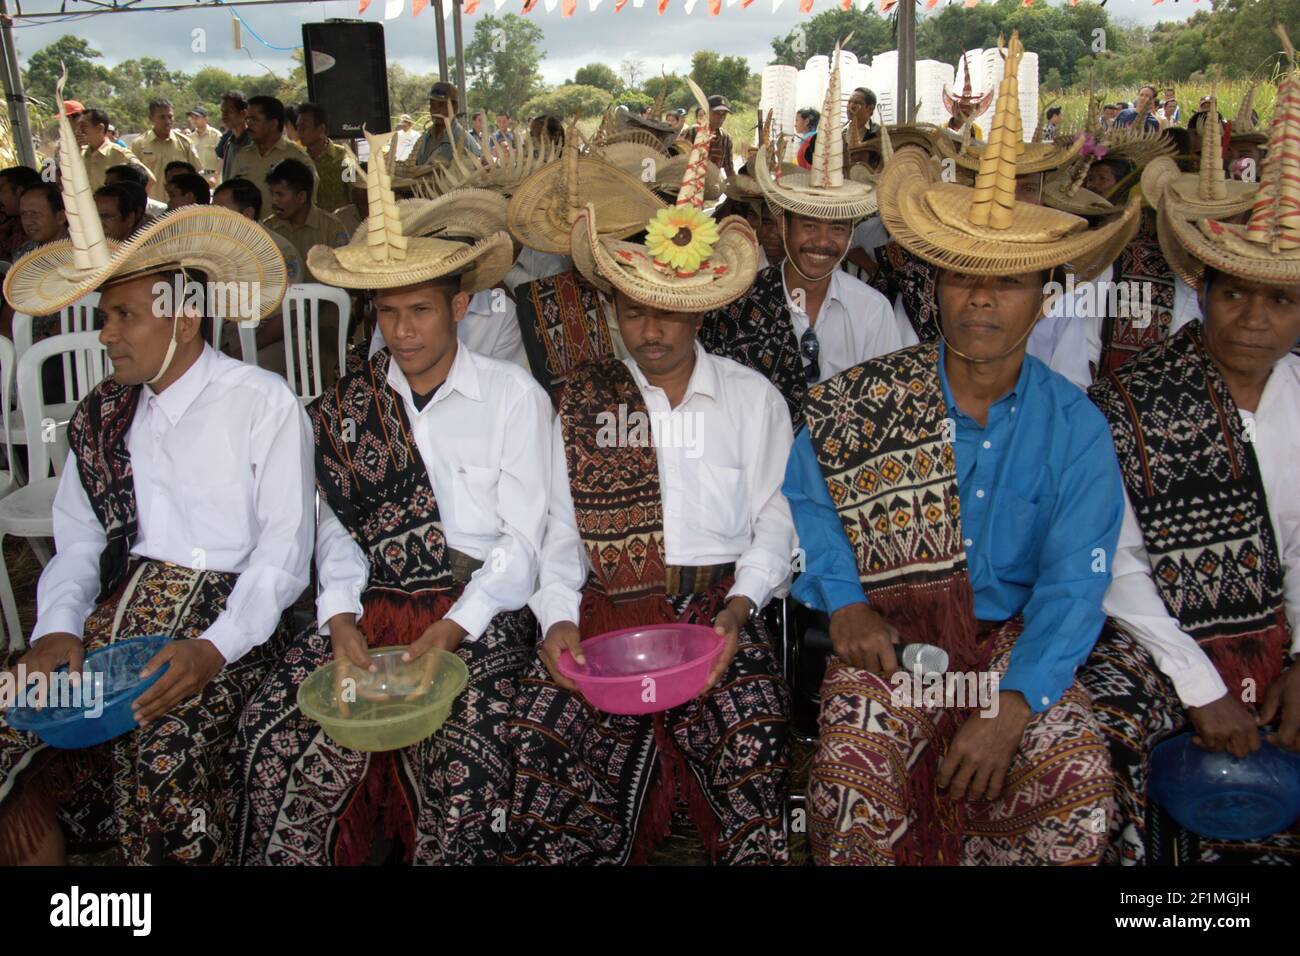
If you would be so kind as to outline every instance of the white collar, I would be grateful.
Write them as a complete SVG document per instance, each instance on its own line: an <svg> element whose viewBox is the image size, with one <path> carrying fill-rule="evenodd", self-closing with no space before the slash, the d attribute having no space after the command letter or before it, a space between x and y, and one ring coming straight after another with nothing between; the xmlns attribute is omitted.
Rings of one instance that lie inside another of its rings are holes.
<svg viewBox="0 0 1300 956"><path fill-rule="evenodd" d="M719 391L718 376L714 357L704 350L697 340L694 344L695 365L680 404L684 404L697 394L704 395L717 400ZM643 393L647 389L653 388L662 391L659 387L649 383L634 358L624 360L631 371L634 380Z"/></svg>
<svg viewBox="0 0 1300 956"><path fill-rule="evenodd" d="M456 346L457 351L447 377L439 388L431 401L422 409L418 410L417 414L430 408L454 391L474 401L481 401L481 393L477 367L472 352L458 342ZM414 407L413 393L408 380L390 354L387 377L388 384Z"/></svg>
<svg viewBox="0 0 1300 956"><path fill-rule="evenodd" d="M174 427L215 375L217 360L211 348L205 343L198 358L177 380L161 392L155 392L152 386L145 384L145 395L167 418Z"/></svg>

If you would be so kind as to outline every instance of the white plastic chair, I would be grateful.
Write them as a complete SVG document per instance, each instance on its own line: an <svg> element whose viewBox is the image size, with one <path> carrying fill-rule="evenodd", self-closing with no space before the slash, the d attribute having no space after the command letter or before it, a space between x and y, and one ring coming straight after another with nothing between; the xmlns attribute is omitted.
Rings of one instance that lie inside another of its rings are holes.
<svg viewBox="0 0 1300 956"><path fill-rule="evenodd" d="M25 417L29 481L0 500L0 548L5 537L11 535L26 537L43 565L49 561L49 551L42 539L53 538L52 506L59 479L67 458L66 418L56 417L56 411L63 403L47 406L44 401L41 370L46 360L61 356L72 371L64 382L79 397L85 395L110 373L110 362L97 332L89 331L52 336L32 345L17 362L19 405L29 412ZM0 553L0 597L11 650L20 650L25 644L7 569Z"/></svg>
<svg viewBox="0 0 1300 956"><path fill-rule="evenodd" d="M0 426L3 430L3 439L6 471L0 471L0 499L6 496L22 482L22 474L15 459L10 420L10 400L13 393L16 370L16 358L14 346L10 339L0 336Z"/></svg>
<svg viewBox="0 0 1300 956"><path fill-rule="evenodd" d="M322 393L324 376L328 369L320 341L320 311L323 303L332 303L338 308L339 320L334 369L341 370L346 355L351 313L351 299L345 290L318 283L302 283L289 286L281 307L284 323L286 377L290 386L306 405Z"/></svg>
<svg viewBox="0 0 1300 956"><path fill-rule="evenodd" d="M247 327L240 322L237 330L240 344L242 362L253 365L258 366L256 336L256 327ZM211 344L215 351L221 351L225 320L218 318L212 318L213 333Z"/></svg>
<svg viewBox="0 0 1300 956"><path fill-rule="evenodd" d="M60 334L94 331L95 316L100 300L99 292L91 292L60 311ZM33 344L33 317L25 313L15 313L13 319L14 345L19 361ZM59 420L67 420L82 394L68 395L69 400L51 405L47 409L51 415ZM26 444L26 433L20 400L13 413L13 441L18 444ZM66 353L63 358L63 380L69 384L73 381L73 357Z"/></svg>

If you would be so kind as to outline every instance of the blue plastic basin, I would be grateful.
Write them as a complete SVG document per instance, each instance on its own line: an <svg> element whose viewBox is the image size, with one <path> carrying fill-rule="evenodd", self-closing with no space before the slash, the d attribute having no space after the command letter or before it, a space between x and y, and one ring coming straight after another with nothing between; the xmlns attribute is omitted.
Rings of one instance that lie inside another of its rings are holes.
<svg viewBox="0 0 1300 956"><path fill-rule="evenodd" d="M114 643L86 654L83 666L81 707L45 707L39 710L29 706L11 708L6 715L6 722L15 729L32 732L50 746L63 749L80 749L109 741L137 727L132 710L133 702L167 671L168 663L142 681L138 674L148 662L174 639L164 634L134 638ZM56 673L67 674L66 664ZM103 694L99 701L92 698L96 693ZM89 690L100 680L103 686ZM102 700L102 711L96 711Z"/></svg>
<svg viewBox="0 0 1300 956"><path fill-rule="evenodd" d="M1263 740L1260 750L1240 759L1227 752L1208 752L1193 744L1191 731L1158 744L1152 751L1149 792L1181 826L1207 838L1230 840L1256 840L1285 830L1300 817L1300 755L1289 753Z"/></svg>

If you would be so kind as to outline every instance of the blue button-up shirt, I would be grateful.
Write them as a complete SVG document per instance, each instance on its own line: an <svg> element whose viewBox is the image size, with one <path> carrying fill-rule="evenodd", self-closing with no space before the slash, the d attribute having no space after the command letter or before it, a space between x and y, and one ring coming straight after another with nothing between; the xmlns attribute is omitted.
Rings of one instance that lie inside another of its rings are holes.
<svg viewBox="0 0 1300 956"><path fill-rule="evenodd" d="M1095 644L1105 617L1101 606L1123 517L1122 483L1108 425L1083 392L1032 356L1026 356L1014 389L990 406L986 426L958 410L949 387L940 343L939 369L945 402L955 422L955 457L962 529L976 616L983 620L1003 620L1022 613L1025 623L999 687L1021 692L1032 709L1039 713L1059 700ZM801 602L828 613L865 599L852 550L836 513L806 428L795 439L783 489L790 503L807 568L795 581L791 592Z"/></svg>

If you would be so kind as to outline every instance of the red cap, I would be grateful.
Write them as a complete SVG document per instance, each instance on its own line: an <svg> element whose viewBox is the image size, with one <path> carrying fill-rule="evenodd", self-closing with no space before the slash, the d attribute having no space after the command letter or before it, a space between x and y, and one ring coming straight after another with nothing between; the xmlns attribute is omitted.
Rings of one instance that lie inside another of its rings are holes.
<svg viewBox="0 0 1300 956"><path fill-rule="evenodd" d="M85 112L85 107L79 101L73 100L64 100L64 115L71 117L72 116Z"/></svg>

